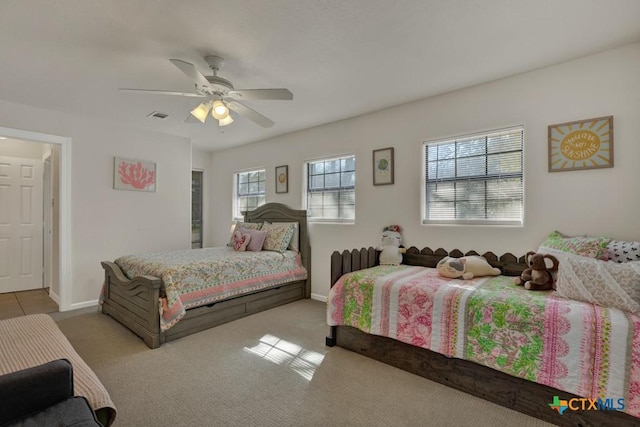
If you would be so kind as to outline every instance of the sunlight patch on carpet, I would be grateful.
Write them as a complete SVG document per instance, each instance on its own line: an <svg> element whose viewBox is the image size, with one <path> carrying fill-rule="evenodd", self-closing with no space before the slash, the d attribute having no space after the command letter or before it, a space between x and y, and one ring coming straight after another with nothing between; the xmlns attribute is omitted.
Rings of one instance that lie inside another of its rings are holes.
<svg viewBox="0 0 640 427"><path fill-rule="evenodd" d="M252 347L245 347L244 350L248 352L278 365L287 366L307 380L311 380L315 371L324 359L324 355L313 351L308 350L294 343L284 340L273 335L267 334L260 339L259 343Z"/></svg>

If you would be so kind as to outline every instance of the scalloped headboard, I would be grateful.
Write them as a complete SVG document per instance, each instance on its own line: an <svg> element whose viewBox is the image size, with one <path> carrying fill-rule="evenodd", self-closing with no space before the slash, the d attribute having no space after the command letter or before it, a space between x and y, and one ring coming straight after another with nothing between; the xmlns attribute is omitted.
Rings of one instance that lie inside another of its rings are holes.
<svg viewBox="0 0 640 427"><path fill-rule="evenodd" d="M484 256L491 265L500 269L503 275L510 276L519 276L528 266L525 262L525 256L519 258L509 253L503 255L499 257L491 252L487 252L480 254L475 251L471 251L464 253L456 249L448 252L441 248L434 251L427 247L420 250L415 247L409 247L403 257L403 264L429 267L435 268L438 262L446 256L456 257L457 258L469 255L479 255ZM375 266L379 264L379 252L372 247L350 250L345 250L341 252L335 251L331 257L331 287L344 274L350 272L359 270Z"/></svg>

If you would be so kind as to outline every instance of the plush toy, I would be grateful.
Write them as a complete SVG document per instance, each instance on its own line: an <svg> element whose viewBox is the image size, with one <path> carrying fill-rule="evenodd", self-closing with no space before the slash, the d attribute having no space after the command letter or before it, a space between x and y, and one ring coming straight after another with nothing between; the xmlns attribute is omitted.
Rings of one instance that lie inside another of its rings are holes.
<svg viewBox="0 0 640 427"><path fill-rule="evenodd" d="M547 254L543 254L530 251L525 255L526 264L530 266L522 272L520 277L514 279L515 284L523 286L528 290L544 290L555 289L555 284L559 262L555 256Z"/></svg>
<svg viewBox="0 0 640 427"><path fill-rule="evenodd" d="M380 265L398 265L402 263L402 254L406 252L405 248L401 247L402 243L401 227L397 225L391 225L383 229L381 244L376 249L380 251Z"/></svg>
<svg viewBox="0 0 640 427"><path fill-rule="evenodd" d="M455 258L447 256L438 262L436 269L441 276L449 278L455 278L470 279L474 277L487 276L491 275L493 276L501 274L500 269L491 266L485 258L480 256L467 256L459 258Z"/></svg>

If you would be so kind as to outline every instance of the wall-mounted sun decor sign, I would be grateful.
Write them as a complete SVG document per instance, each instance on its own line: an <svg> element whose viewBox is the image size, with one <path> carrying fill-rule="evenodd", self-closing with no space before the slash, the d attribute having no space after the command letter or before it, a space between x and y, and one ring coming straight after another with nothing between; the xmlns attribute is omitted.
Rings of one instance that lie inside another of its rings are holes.
<svg viewBox="0 0 640 427"><path fill-rule="evenodd" d="M565 171L613 167L614 162L613 149L613 116L602 117L553 125L548 126L549 172Z"/></svg>

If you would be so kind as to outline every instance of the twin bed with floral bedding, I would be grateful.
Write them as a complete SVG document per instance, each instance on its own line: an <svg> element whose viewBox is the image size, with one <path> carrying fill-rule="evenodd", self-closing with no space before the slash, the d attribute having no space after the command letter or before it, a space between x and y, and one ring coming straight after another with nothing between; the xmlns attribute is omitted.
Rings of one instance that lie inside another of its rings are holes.
<svg viewBox="0 0 640 427"><path fill-rule="evenodd" d="M305 210L292 210L283 204L271 203L245 213L245 221L237 224L228 246L198 249L157 252L122 256L111 262L101 262L106 274L101 299L101 310L122 323L142 338L149 347L156 348L164 342L185 336L219 324L302 298L310 298L310 251Z"/></svg>
<svg viewBox="0 0 640 427"><path fill-rule="evenodd" d="M333 284L328 297L327 319L331 329L328 344L341 346L551 422L562 425L640 425L640 253L631 248L640 244L590 237L570 238L554 232L537 250L552 254L560 260L556 290L530 291L514 284L513 278L505 275L464 280L441 277L434 267L437 260L448 254L442 250L437 251L410 249L399 266L380 265L363 251L335 253L332 259ZM492 265L517 275L523 261L506 263L489 252L486 256ZM551 406L555 396L566 403L562 414Z"/></svg>
<svg viewBox="0 0 640 427"><path fill-rule="evenodd" d="M307 277L307 270L302 266L300 255L293 251L278 252L274 251L242 252L235 251L230 247L215 247L196 250L171 251L124 256L116 259L115 263L130 278L147 275L155 276L161 278L164 285L165 295L161 296L160 330L166 331L184 317L188 309L226 300L241 295L258 291L292 281L304 281Z"/></svg>

